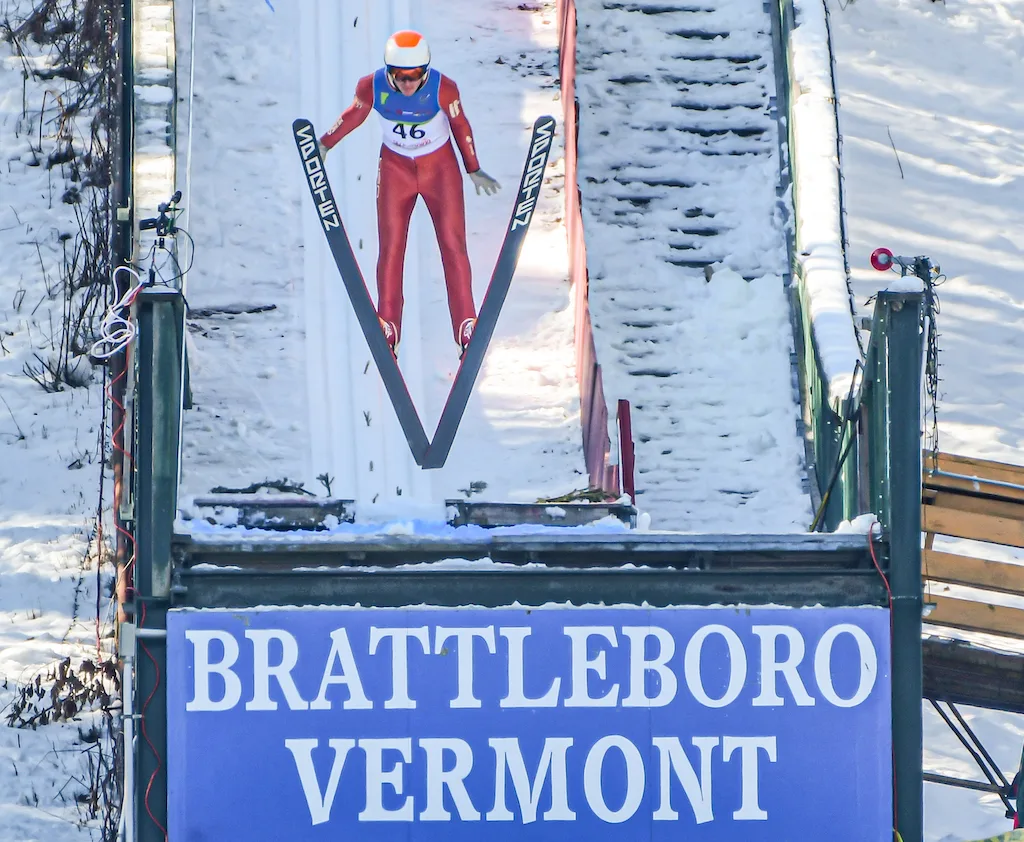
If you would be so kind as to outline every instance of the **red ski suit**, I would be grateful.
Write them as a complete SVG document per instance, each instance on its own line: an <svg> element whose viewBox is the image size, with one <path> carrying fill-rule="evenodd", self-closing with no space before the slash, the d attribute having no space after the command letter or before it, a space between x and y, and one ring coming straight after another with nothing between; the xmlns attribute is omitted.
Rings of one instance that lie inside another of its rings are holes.
<svg viewBox="0 0 1024 842"><path fill-rule="evenodd" d="M388 148L388 136L381 148L377 186L379 253L377 266L378 316L394 324L400 337L403 302L403 270L410 219L418 196L422 196L432 219L441 253L453 330L457 343L462 322L476 316L471 283L472 279L467 247L462 177L456 157L447 133L453 134L460 150L467 174L479 169L471 127L461 107L459 91L454 81L431 68L421 90L430 84L440 108L439 116L424 125L427 131L414 124L387 122L397 136L426 137L422 144L430 148L430 131L440 141L427 151ZM402 99L381 71L358 80L354 100L330 130L320 138L329 150L361 124L376 107L384 120L388 119L381 107ZM381 103L375 103L375 77ZM429 79L435 73L439 79ZM422 101L430 94L418 97Z"/></svg>

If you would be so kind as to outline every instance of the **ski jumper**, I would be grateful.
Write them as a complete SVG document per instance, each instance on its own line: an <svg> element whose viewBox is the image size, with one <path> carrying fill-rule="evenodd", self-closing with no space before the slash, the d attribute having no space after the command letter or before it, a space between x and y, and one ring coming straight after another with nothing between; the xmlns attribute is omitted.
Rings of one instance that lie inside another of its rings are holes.
<svg viewBox="0 0 1024 842"><path fill-rule="evenodd" d="M453 132L468 174L480 169L470 125L462 109L457 84L431 67L421 87L409 97L392 87L384 67L357 82L355 99L321 140L329 150L367 119L371 109L377 111L383 130L377 185L379 252L377 267L378 317L394 324L400 337L403 302L402 284L409 223L418 196L422 195L434 225L442 259L453 331L458 343L461 322L476 316L467 247L462 176L450 139Z"/></svg>

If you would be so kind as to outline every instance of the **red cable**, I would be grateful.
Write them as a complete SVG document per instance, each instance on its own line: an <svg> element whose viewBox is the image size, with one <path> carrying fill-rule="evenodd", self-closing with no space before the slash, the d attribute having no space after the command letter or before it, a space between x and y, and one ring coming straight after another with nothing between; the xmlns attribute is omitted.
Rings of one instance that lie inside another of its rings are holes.
<svg viewBox="0 0 1024 842"><path fill-rule="evenodd" d="M144 807L150 819L162 833L166 842L169 833L152 812L149 801L153 785L162 768L162 757L148 734L146 726L146 712L160 685L161 676L159 664L145 644L139 639L138 645L154 666L155 678L152 689L140 709L140 729L144 740L156 759L156 766L148 781L144 796ZM119 423L111 432L112 449L122 458L121 488L131 474L133 459L120 442L124 433L127 414L124 404L114 395L114 388L127 374L127 356L125 364L119 374L109 382L105 390L107 398L120 412ZM122 526L117 511L120 500L114 500L114 526L118 534L124 537L129 547L129 557L122 570L118 571L118 576L130 577L136 557L136 545L133 534ZM124 307L129 308L142 287L140 283L125 301ZM145 625L146 607L144 602L140 602L141 614L139 621L139 629ZM126 584L126 590L135 593L132 576ZM119 583L115 582L115 593Z"/></svg>
<svg viewBox="0 0 1024 842"><path fill-rule="evenodd" d="M166 842L168 838L168 833L165 827L155 817L150 807L149 800L151 791L156 778L162 768L162 759L156 747L149 737L146 728L146 711L154 696L160 684L160 671L158 663L144 643L139 639L139 646L153 664L155 672L155 678L152 689L142 706L140 713L141 732L143 737L156 759L157 763L148 781L144 796L144 806L149 817L162 833ZM145 603L142 601L139 628L143 627L145 620Z"/></svg>
<svg viewBox="0 0 1024 842"><path fill-rule="evenodd" d="M888 581L878 562L873 542L873 535L874 523L868 531L868 541L870 553L873 563L881 578L885 586L889 599L890 613L891 611L893 598L891 589ZM891 612L890 614L890 626L891 624Z"/></svg>
<svg viewBox="0 0 1024 842"><path fill-rule="evenodd" d="M127 371L127 360L124 368L108 385L106 391L107 396L111 402L121 412L118 426L111 431L112 446L115 452L120 454L122 459L122 488L125 481L126 475L130 476L132 457L119 442L119 436L123 439L127 413L124 405L114 396L114 386L122 379L126 377ZM116 532L125 538L130 548L129 558L122 571L118 571L118 576L129 576L135 560L135 545L134 538L130 531L124 529L117 514L117 508L119 501L115 499L114 523ZM125 587L132 587L130 578ZM115 583L115 594L117 587Z"/></svg>
<svg viewBox="0 0 1024 842"><path fill-rule="evenodd" d="M893 596L888 580L881 568L876 555L873 540L874 523L868 529L868 542L870 554L875 567L879 574L885 586L888 596L890 635L890 651L891 653L894 639L894 630L892 610ZM895 773L895 750L894 745L891 749L893 772L892 788L893 800L893 821L896 838L900 838L897 825L898 807Z"/></svg>

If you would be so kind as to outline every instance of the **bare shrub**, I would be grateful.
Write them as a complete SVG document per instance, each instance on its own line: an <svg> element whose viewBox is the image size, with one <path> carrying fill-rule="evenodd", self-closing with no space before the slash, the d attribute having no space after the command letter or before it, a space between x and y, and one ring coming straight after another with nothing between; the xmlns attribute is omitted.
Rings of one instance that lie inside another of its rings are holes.
<svg viewBox="0 0 1024 842"><path fill-rule="evenodd" d="M50 337L50 351L24 366L24 373L49 392L87 385L93 379L83 364L86 352L96 337L98 322L109 300L109 281L111 274L112 162L111 139L116 137L118 82L117 46L119 11L117 0L39 0L23 20L12 21L9 17L0 22L0 35L22 59L23 79L63 83L61 92L48 86L38 107L23 100L23 119L36 121L36 162L60 173L65 184L59 188L59 202L73 206L77 232L61 235L62 257L59 285L54 290L43 275L48 297L62 296L62 318L57 330ZM29 55L45 54L46 62L29 61ZM52 139L52 147L44 154L44 135Z"/></svg>

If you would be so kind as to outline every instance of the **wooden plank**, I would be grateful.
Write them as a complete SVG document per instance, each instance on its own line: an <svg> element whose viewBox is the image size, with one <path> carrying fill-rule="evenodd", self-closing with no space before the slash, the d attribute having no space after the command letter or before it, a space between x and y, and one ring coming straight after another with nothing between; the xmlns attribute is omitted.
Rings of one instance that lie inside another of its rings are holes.
<svg viewBox="0 0 1024 842"><path fill-rule="evenodd" d="M938 470L945 472L975 477L980 481L989 480L1014 484L1024 486L1024 467L994 461L949 454L940 453L938 457ZM929 452L924 452L923 457L923 467L926 477L930 468L934 467L934 463Z"/></svg>
<svg viewBox="0 0 1024 842"><path fill-rule="evenodd" d="M1015 712L1024 714L1024 653L994 650L986 647L975 646L966 641L927 636L923 640L923 692L924 698Z"/></svg>
<svg viewBox="0 0 1024 842"><path fill-rule="evenodd" d="M925 505L931 505L953 510L1024 522L1024 505L1014 501L981 495L970 495L926 488L923 493L923 501Z"/></svg>
<svg viewBox="0 0 1024 842"><path fill-rule="evenodd" d="M449 515L448 522L453 526L476 525L486 527L503 527L527 524L573 527L589 524L610 516L627 525L635 525L636 510L633 506L606 502L518 503L506 503L450 499L445 501Z"/></svg>
<svg viewBox="0 0 1024 842"><path fill-rule="evenodd" d="M930 600L936 604L934 610L923 619L926 623L991 634L1024 639L1024 609L993 605L950 597L933 595Z"/></svg>
<svg viewBox="0 0 1024 842"><path fill-rule="evenodd" d="M1024 566L1011 563L988 560L925 549L923 553L923 570L926 579L939 582L963 585L1015 595L1024 596Z"/></svg>
<svg viewBox="0 0 1024 842"><path fill-rule="evenodd" d="M969 512L933 505L923 505L922 510L922 532L970 539L1024 548L1024 521Z"/></svg>

